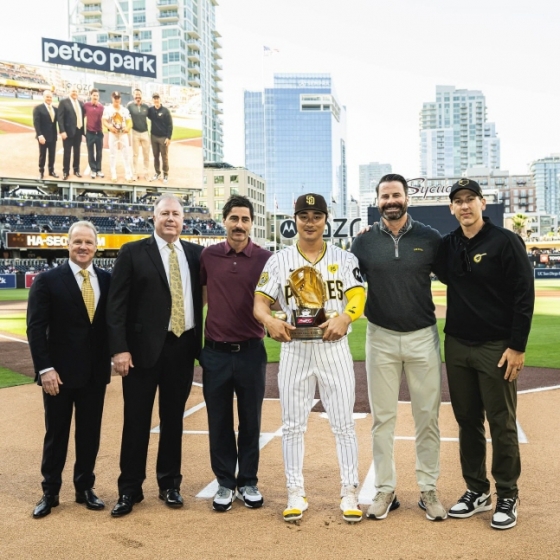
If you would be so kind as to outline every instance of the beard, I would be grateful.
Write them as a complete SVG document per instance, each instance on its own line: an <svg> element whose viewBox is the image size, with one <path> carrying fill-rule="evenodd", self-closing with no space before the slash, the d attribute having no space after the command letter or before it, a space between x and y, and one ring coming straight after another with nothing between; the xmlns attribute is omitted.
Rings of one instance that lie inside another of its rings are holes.
<svg viewBox="0 0 560 560"><path fill-rule="evenodd" d="M380 209L381 216L385 219L389 221L395 221L400 219L406 214L407 210L407 204L402 205L397 203L393 203L386 205Z"/></svg>

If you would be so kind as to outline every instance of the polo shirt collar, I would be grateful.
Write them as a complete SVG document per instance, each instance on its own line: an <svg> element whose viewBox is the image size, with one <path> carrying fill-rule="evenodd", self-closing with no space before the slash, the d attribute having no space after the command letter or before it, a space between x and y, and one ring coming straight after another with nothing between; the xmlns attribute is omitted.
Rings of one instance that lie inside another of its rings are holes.
<svg viewBox="0 0 560 560"><path fill-rule="evenodd" d="M245 247L240 253L243 253L246 257L251 257L254 244L253 243L251 239L252 238L249 238L248 243ZM235 251L229 244L227 240L224 243L224 250L226 255L230 253Z"/></svg>

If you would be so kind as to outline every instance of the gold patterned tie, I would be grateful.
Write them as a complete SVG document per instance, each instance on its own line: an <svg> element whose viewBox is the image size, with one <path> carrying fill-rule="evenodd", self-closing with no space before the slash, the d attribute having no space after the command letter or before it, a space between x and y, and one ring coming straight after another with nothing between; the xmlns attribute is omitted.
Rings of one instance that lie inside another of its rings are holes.
<svg viewBox="0 0 560 560"><path fill-rule="evenodd" d="M83 278L82 286L81 288L82 294L89 318L91 323L93 321L95 310L95 297L92 285L90 280L89 271L83 269L79 271Z"/></svg>
<svg viewBox="0 0 560 560"><path fill-rule="evenodd" d="M181 336L185 329L185 318L183 292L183 287L177 254L173 243L166 244L170 250L169 261L169 270L170 288L172 300L171 317L171 330L177 337Z"/></svg>
<svg viewBox="0 0 560 560"><path fill-rule="evenodd" d="M54 122L54 113L53 109L51 105L48 105L48 109L50 116L52 122Z"/></svg>
<svg viewBox="0 0 560 560"><path fill-rule="evenodd" d="M73 103L74 110L76 114L77 126L77 128L82 128L83 123L82 120L82 116L81 109L78 102L74 100L72 103Z"/></svg>

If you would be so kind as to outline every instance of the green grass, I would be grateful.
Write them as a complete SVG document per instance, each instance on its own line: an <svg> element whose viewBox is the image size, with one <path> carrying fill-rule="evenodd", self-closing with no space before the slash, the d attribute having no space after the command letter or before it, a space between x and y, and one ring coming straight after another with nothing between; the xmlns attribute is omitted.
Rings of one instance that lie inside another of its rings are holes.
<svg viewBox="0 0 560 560"><path fill-rule="evenodd" d="M21 385L33 383L35 381L30 377L26 376L13 371L7 368L0 367L0 389L3 388Z"/></svg>
<svg viewBox="0 0 560 560"><path fill-rule="evenodd" d="M29 289L2 289L0 292L0 301L27 301L29 293Z"/></svg>
<svg viewBox="0 0 560 560"><path fill-rule="evenodd" d="M201 130L183 127L178 126L174 126L173 130L172 139L173 141L189 139L196 138L202 138L202 134Z"/></svg>
<svg viewBox="0 0 560 560"><path fill-rule="evenodd" d="M15 334L26 336L26 320L25 313L21 313L8 315L0 315L0 331L4 331Z"/></svg>

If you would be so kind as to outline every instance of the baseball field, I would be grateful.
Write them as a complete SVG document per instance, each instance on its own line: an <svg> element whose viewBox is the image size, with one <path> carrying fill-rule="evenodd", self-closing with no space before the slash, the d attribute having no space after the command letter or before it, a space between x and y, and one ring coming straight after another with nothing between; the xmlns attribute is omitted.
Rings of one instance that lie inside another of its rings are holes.
<svg viewBox="0 0 560 560"><path fill-rule="evenodd" d="M135 559L169 558L284 559L290 557L336 559L349 557L368 559L560 559L560 514L556 492L560 440L558 413L560 402L560 281L538 281L536 307L524 370L519 381L518 423L523 465L518 526L506 532L491 530L489 511L465 520L450 519L440 523L429 522L417 505L418 493L414 470L414 426L405 382L402 387L396 431L395 460L398 476L397 493L402 506L382 521L363 520L359 525L346 525L338 510L339 480L334 441L319 400L309 420L304 471L310 507L299 525L285 524L281 515L286 499L282 457L280 408L275 385L279 345L267 339L269 359L261 438L260 488L266 500L263 509L249 510L237 501L230 512L219 514L212 511L210 499L216 489L209 462L206 416L198 369L185 414L182 493L186 504L182 510L168 510L157 497L155 461L159 422L156 403L144 493L147 498L126 518L114 519L108 514L117 497L118 460L122 422L121 383L115 376L108 387L95 489L108 505L104 512L91 512L74 502L72 481L73 445L71 441L60 505L45 519L33 520L30 513L41 494L40 456L44 429L40 389L33 384L14 385L31 380L32 369L25 337L26 291L0 291L0 387L0 463L0 559L31 559L57 556L64 559L125 557ZM374 494L371 443L371 421L366 393L363 344L366 320L357 320L350 340L356 369L356 428L360 447L359 468L361 483L360 500L365 506ZM443 401L440 413L441 445L441 472L438 489L442 502L449 508L464 491L459 465L456 424L447 397L444 376ZM444 287L435 283L433 289L441 331L445 309Z"/></svg>

